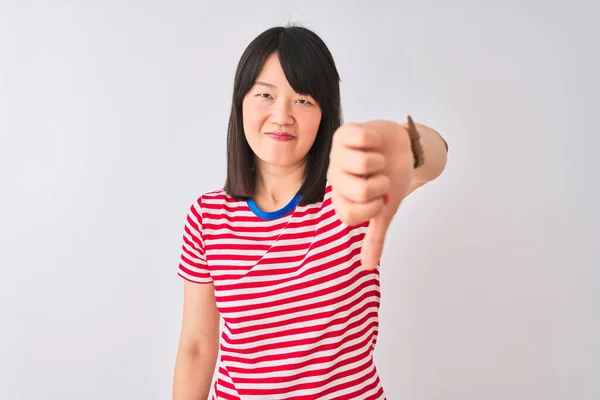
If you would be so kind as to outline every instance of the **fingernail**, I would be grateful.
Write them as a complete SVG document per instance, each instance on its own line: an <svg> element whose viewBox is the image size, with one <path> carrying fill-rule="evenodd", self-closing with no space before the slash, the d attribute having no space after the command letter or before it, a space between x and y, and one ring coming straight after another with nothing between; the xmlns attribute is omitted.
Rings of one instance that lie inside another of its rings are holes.
<svg viewBox="0 0 600 400"><path fill-rule="evenodd" d="M384 195L383 198L384 205L387 205L389 201L389 197L388 195Z"/></svg>

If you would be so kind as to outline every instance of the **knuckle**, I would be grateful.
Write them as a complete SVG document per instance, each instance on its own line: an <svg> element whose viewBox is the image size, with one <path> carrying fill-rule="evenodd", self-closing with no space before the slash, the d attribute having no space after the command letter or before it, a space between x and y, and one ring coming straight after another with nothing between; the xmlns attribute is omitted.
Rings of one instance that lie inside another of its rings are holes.
<svg viewBox="0 0 600 400"><path fill-rule="evenodd" d="M354 123L348 123L343 126L345 129L342 130L345 136L351 139L351 142L359 146L364 144L366 139L367 134L366 130L362 124Z"/></svg>
<svg viewBox="0 0 600 400"><path fill-rule="evenodd" d="M367 147L369 144L369 136L367 131L363 128L358 131L357 136L357 140L360 147Z"/></svg>
<svg viewBox="0 0 600 400"><path fill-rule="evenodd" d="M356 134L356 132L358 129L358 125L354 123L347 123L343 125L336 131L337 136L340 141L342 136L345 138L350 137Z"/></svg>
<svg viewBox="0 0 600 400"><path fill-rule="evenodd" d="M359 188L357 196L359 201L364 202L368 201L369 200L370 192L368 185L361 185L361 187Z"/></svg>
<svg viewBox="0 0 600 400"><path fill-rule="evenodd" d="M369 158L365 155L361 155L356 162L357 168L359 169L359 173L364 174L368 174L370 170L370 165Z"/></svg>
<svg viewBox="0 0 600 400"><path fill-rule="evenodd" d="M386 159L384 155L380 153L377 153L375 158L378 168L382 169L385 168L386 164Z"/></svg>

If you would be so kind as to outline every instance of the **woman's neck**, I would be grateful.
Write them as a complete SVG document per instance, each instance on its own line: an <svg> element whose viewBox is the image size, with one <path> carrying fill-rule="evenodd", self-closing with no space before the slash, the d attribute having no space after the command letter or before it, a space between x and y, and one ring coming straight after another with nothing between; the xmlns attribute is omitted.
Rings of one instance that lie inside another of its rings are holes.
<svg viewBox="0 0 600 400"><path fill-rule="evenodd" d="M256 192L254 197L254 201L259 208L264 211L269 212L277 210L285 206L298 192L303 182L305 163L300 164L288 167L282 167L262 164L257 163L257 171Z"/></svg>

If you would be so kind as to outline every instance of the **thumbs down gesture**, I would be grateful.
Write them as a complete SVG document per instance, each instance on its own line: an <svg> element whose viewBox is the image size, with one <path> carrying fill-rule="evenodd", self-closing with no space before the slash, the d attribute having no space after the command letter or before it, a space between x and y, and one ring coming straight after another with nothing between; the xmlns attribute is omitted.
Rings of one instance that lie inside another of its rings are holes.
<svg viewBox="0 0 600 400"><path fill-rule="evenodd" d="M369 270L376 268L382 255L386 234L392 220L403 199L406 195L414 175L415 158L411 144L411 136L408 129L402 125L388 121L377 120L359 124L347 124L340 126L334 134L327 178L332 187L332 201L340 220L350 226L355 226L369 220L368 229L363 242L361 257L363 267ZM413 122L409 119L409 130Z"/></svg>

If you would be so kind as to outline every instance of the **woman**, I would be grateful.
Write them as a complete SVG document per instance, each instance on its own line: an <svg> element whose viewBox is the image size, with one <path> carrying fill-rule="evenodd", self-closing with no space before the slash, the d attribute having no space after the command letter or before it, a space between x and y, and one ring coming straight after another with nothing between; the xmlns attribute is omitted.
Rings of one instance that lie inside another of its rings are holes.
<svg viewBox="0 0 600 400"><path fill-rule="evenodd" d="M436 178L444 169L447 149L444 141L433 129L417 124L420 140L409 134L411 126L385 121L342 125L338 73L329 50L317 35L302 27L271 28L252 41L241 57L235 77L232 109L228 129L227 178L223 189L202 194L191 206L186 222L179 273L185 279L182 329L175 369L173 399L205 399L209 395L219 349L221 353L213 388L215 399L385 399L384 393L372 358L378 331L379 287L378 262L388 226L402 199L416 188ZM415 169L415 158L425 160L423 165ZM225 323L219 339L219 316Z"/></svg>

